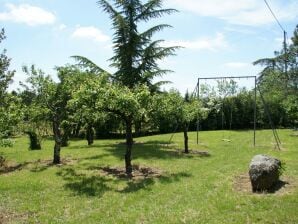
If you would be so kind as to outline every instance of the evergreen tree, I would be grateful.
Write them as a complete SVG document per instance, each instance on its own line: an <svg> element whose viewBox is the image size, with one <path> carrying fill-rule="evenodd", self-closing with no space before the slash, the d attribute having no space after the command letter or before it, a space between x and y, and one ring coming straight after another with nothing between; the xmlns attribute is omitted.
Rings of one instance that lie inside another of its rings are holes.
<svg viewBox="0 0 298 224"><path fill-rule="evenodd" d="M148 22L152 19L162 17L163 15L170 14L177 11L174 9L162 9L162 0L149 0L145 2L138 0L111 0L111 2L104 0L100 0L99 3L103 10L109 14L112 22L112 29L114 30L113 43L114 56L110 59L112 62L112 66L116 68L115 74L109 74L113 82L123 86L123 90L130 92L135 90L138 86L143 85L148 86L151 92L157 91L164 82L160 82L153 84L153 78L164 75L171 70L160 69L158 65L158 61L163 59L168 56L174 55L175 50L179 47L162 47L163 40L151 40L154 34L172 26L166 24L162 24L154 26L146 30L141 32L139 28L140 23ZM132 171L131 160L131 154L133 142L132 131L134 113L128 109L124 116L118 114L110 108L102 108L109 110L122 118L126 126L126 143L127 147L125 157L126 172L130 175ZM80 56L74 56L80 65L84 66L92 70L103 72L104 70L88 59Z"/></svg>
<svg viewBox="0 0 298 224"><path fill-rule="evenodd" d="M150 0L145 3L139 0L113 0L114 5L105 0L100 0L99 3L104 10L109 14L112 21L112 29L114 30L113 41L114 56L111 58L112 64L117 70L113 76L115 80L128 87L131 88L139 84L145 84L152 87L152 79L157 76L160 76L170 71L168 70L159 69L157 61L163 59L169 55L173 55L177 47L161 47L162 40L152 40L152 37L155 33L172 26L165 24L156 25L140 33L139 24L143 22L147 22L152 19L161 17L166 14L171 14L177 10L171 9L162 9L162 0Z"/></svg>

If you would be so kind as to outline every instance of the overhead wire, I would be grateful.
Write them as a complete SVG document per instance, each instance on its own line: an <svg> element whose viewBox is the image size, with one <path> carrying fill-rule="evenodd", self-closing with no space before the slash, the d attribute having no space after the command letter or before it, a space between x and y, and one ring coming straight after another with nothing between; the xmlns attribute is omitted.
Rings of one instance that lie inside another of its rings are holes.
<svg viewBox="0 0 298 224"><path fill-rule="evenodd" d="M270 6L267 1L268 0L264 0L265 3L272 15L281 29L283 32L287 32L285 30L277 18Z"/></svg>

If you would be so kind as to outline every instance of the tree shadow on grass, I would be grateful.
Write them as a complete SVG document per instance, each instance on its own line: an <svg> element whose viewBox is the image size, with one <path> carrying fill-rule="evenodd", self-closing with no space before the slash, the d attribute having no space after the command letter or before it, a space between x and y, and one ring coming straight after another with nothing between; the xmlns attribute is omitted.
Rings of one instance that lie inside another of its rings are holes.
<svg viewBox="0 0 298 224"><path fill-rule="evenodd" d="M13 161L8 161L5 157L0 154L0 175L5 174L7 174L12 173L12 172L21 170L29 164L28 162L21 163L17 163Z"/></svg>
<svg viewBox="0 0 298 224"><path fill-rule="evenodd" d="M10 165L6 166L0 167L0 175L5 174L7 174L15 171L22 170L27 164L28 163L23 163L21 164Z"/></svg>
<svg viewBox="0 0 298 224"><path fill-rule="evenodd" d="M46 170L52 167L56 167L71 166L76 164L81 160L79 159L75 159L68 157L64 158L62 158L60 163L58 164L54 164L52 159L44 160L42 160L38 159L37 161L29 162L28 165L30 165L29 168L31 172L41 172Z"/></svg>
<svg viewBox="0 0 298 224"><path fill-rule="evenodd" d="M97 149L102 147L104 145L98 144L87 145L87 143L83 145L71 145L66 148L71 149Z"/></svg>
<svg viewBox="0 0 298 224"><path fill-rule="evenodd" d="M182 150L177 150L177 145L167 141L157 140L147 141L143 142L136 140L133 145L132 154L134 159L142 158L143 159L178 159L185 158L204 157L208 157L211 155L207 152L204 152L196 150L190 150L194 153L184 154ZM75 146L71 146L67 148L74 149L90 149L90 148L99 150L102 152L107 152L102 155L93 156L85 159L100 159L103 157L111 155L116 157L120 159L123 159L126 149L126 145L124 141L117 141L119 142L108 144L95 144L91 146L85 145Z"/></svg>
<svg viewBox="0 0 298 224"><path fill-rule="evenodd" d="M105 154L96 155L88 157L85 157L82 159L87 160L96 160L103 159L103 158L111 155L109 153L105 153Z"/></svg>
<svg viewBox="0 0 298 224"><path fill-rule="evenodd" d="M118 177L114 175L114 179L108 174L101 172L104 169L101 167L91 166L87 167L79 172L72 168L64 168L57 172L56 174L62 178L66 183L64 185L65 189L71 190L78 195L83 195L91 197L102 197L106 192L111 191L119 193L131 193L136 192L140 190L151 190L152 186L157 182L159 182L162 184L169 184L181 181L184 178L188 178L192 176L188 173L182 172L170 174L162 174L158 176L151 176L142 178L134 179L127 177ZM119 186L124 186L124 187L119 190Z"/></svg>
<svg viewBox="0 0 298 224"><path fill-rule="evenodd" d="M163 159L172 160L184 158L192 158L193 156L194 155L190 155L186 157L181 156L181 153L173 148L167 147L166 148L166 143L162 142L162 144L158 143L155 141L153 142L137 143L133 145L132 152L133 159L139 159L137 158L146 159ZM122 159L125 153L126 148L126 144L114 144L102 149L114 156Z"/></svg>
<svg viewBox="0 0 298 224"><path fill-rule="evenodd" d="M181 181L182 178L188 178L192 176L188 173L183 172L179 172L179 173L170 174L166 175L162 175L158 177L152 178L147 178L139 180L135 180L127 182L127 186L123 189L117 192L124 193L131 193L136 192L142 189L145 190L151 190L151 186L152 186L158 181L163 184L169 184Z"/></svg>
<svg viewBox="0 0 298 224"><path fill-rule="evenodd" d="M24 169L27 169L31 171L32 172L41 172L47 169L52 166L54 166L54 164L49 162L39 160L31 162L15 163L7 163L9 164L2 167L0 167L0 175L3 174L8 174L16 171L20 171Z"/></svg>
<svg viewBox="0 0 298 224"><path fill-rule="evenodd" d="M111 188L107 186L107 182L111 181L104 177L97 175L89 175L81 173L81 174L76 172L73 168L65 168L56 173L58 174L57 175L62 177L67 183L63 186L67 189L72 190L75 194L89 196L94 196L99 197L103 196L105 192L111 190Z"/></svg>

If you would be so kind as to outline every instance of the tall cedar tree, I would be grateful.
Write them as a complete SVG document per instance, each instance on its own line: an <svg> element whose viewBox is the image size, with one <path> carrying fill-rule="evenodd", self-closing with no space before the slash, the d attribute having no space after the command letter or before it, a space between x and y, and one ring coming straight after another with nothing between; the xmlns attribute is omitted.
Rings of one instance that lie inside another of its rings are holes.
<svg viewBox="0 0 298 224"><path fill-rule="evenodd" d="M111 58L112 64L117 70L113 75L114 80L129 88L133 88L138 85L143 84L150 86L152 86L152 81L154 77L163 75L169 71L158 68L158 61L170 55L173 55L177 47L162 47L161 44L162 40L157 40L153 41L152 37L155 33L172 26L164 24L154 26L143 32L139 32L138 25L142 22L147 22L152 19L161 17L166 14L171 14L177 10L171 9L162 9L162 0L150 0L145 3L139 0L113 0L111 5L107 0L100 0L99 3L104 10L104 11L108 13L112 21L112 27L114 31L113 42L114 56ZM131 158L131 154L133 142L132 128L133 122L133 116L129 115L124 117L126 128L126 143L127 147L125 157L126 172L130 175L132 171Z"/></svg>
<svg viewBox="0 0 298 224"><path fill-rule="evenodd" d="M113 0L109 1L103 0L97 1L106 13L108 13L112 22L112 29L114 30L113 43L114 56L110 59L112 63L111 65L117 69L115 73L110 75L113 81L132 89L137 86L143 84L147 85L151 91L155 91L163 82L152 84L154 78L165 74L171 71L160 69L158 65L158 61L163 59L168 56L174 55L175 50L179 47L161 47L163 40L152 40L153 35L158 32L171 27L170 25L162 24L154 26L143 32L139 32L139 24L150 21L151 19L158 18L177 11L174 9L162 9L162 0L150 0L145 2L138 0ZM119 117L122 117L126 125L126 143L127 147L125 155L126 174L131 174L132 170L131 159L131 154L133 142L132 128L133 122L133 115L124 113ZM91 68L96 71L103 70L84 57L74 56L81 64ZM119 111L114 113L119 115Z"/></svg>

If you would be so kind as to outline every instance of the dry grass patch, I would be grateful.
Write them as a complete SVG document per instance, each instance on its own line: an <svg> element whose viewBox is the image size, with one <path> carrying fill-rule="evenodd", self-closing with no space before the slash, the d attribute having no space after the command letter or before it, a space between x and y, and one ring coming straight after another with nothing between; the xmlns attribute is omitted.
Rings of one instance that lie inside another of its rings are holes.
<svg viewBox="0 0 298 224"><path fill-rule="evenodd" d="M5 209L0 208L0 224L18 223L28 223L28 220L33 217L36 215L34 214L29 212L20 214L5 210Z"/></svg>

